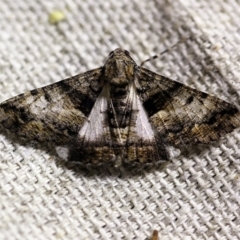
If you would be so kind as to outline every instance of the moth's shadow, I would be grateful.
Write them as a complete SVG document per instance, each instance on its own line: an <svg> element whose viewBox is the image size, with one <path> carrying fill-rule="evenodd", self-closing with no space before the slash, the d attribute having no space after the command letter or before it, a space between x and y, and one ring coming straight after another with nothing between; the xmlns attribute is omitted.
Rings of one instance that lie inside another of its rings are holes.
<svg viewBox="0 0 240 240"><path fill-rule="evenodd" d="M128 165L124 165L119 167L115 167L111 164L105 164L94 166L96 165L89 165L85 166L85 165L74 162L67 162L60 159L58 159L57 162L57 166L62 167L60 168L68 169L72 171L78 176L90 177L97 176L101 178L111 177L124 179L127 178L127 179L138 176L141 176L147 173L149 173L157 171L161 171L165 168L168 163L166 162L154 165L148 165L150 166L142 165L133 165L135 166Z"/></svg>
<svg viewBox="0 0 240 240"><path fill-rule="evenodd" d="M97 176L100 178L112 177L124 179L125 178L129 179L133 177L145 175L147 173L155 172L159 172L163 171L168 163L171 163L171 159L169 162L162 162L157 164L153 164L145 165L147 164L128 165L124 165L117 168L110 164L105 164L94 166L96 165L85 165L75 162L69 162L64 160L60 158L56 152L55 147L33 142L27 142L20 139L15 136L15 135L8 132L4 129L0 129L0 133L5 135L8 139L14 142L23 146L39 149L46 152L56 160L56 165L61 168L70 170L74 172L77 176L81 177L83 176L88 178L90 177ZM194 155L199 155L209 148L209 146L203 145L199 145L193 148L185 148L181 149L181 155L178 157L183 156L191 159ZM212 143L213 145L218 143Z"/></svg>
<svg viewBox="0 0 240 240"><path fill-rule="evenodd" d="M176 158L167 162L161 162L156 164L152 164L146 165L147 164L128 165L124 165L120 167L116 168L112 164L98 165L90 165L86 166L75 162L67 162L59 158L58 157L57 164L59 167L73 171L77 176L91 177L97 176L100 178L112 177L124 179L128 179L133 178L137 176L142 176L149 173L160 172L164 171L167 165L174 161L179 161L183 157L190 159L194 158L194 156L203 156L205 153L205 151L209 151L210 145L196 145L198 146L186 147L181 148L181 154ZM213 142L210 146L217 146L219 142Z"/></svg>
<svg viewBox="0 0 240 240"><path fill-rule="evenodd" d="M160 164L147 166L143 164L133 165L127 165L121 166L117 168L110 164L105 164L94 166L96 165L87 165L87 166L77 162L69 162L64 160L59 157L55 149L55 146L51 145L42 144L38 142L32 142L26 141L17 137L12 133L1 127L0 128L0 134L4 135L10 141L19 145L33 148L41 150L47 153L56 160L56 165L61 168L70 170L74 172L77 176L81 176L90 177L97 176L101 178L110 177L110 176L120 178L130 178L136 176L142 175L148 172L161 171L164 169L167 164L166 162Z"/></svg>

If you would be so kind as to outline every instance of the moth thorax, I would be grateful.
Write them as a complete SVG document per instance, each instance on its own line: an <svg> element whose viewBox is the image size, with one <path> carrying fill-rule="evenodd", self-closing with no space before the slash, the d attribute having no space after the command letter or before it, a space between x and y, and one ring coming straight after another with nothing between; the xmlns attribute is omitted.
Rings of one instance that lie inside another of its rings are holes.
<svg viewBox="0 0 240 240"><path fill-rule="evenodd" d="M125 98L129 90L129 86L128 82L119 78L114 78L116 79L112 79L114 80L110 82L110 97L113 98L121 98L119 99Z"/></svg>

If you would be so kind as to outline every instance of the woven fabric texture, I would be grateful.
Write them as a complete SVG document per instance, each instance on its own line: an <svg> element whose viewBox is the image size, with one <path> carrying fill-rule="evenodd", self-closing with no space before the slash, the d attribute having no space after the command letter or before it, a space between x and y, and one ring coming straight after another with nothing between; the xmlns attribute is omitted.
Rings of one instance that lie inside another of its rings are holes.
<svg viewBox="0 0 240 240"><path fill-rule="evenodd" d="M84 171L73 165L69 166L42 149L18 144L1 133L0 140L0 239L117 239L149 239L154 229L159 231L160 239L240 239L240 130L239 128L216 143L208 146L202 150L196 150L171 160L164 170L159 168L135 174L127 170L121 172L113 169ZM191 37L160 58L146 64L145 67L195 88L209 93L240 106L240 50L240 34L240 1L229 0L221 1L192 0L166 1L147 0L97 1L91 0L33 1L21 0L15 1L1 0L0 7L0 102L20 93L55 82L68 77L103 65L110 51L118 47L129 50L138 63L170 47L184 37Z"/></svg>

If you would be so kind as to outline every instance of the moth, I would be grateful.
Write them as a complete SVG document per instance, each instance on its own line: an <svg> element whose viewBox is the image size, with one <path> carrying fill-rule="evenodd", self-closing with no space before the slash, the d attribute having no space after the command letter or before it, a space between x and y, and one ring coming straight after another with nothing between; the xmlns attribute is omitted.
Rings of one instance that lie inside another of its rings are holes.
<svg viewBox="0 0 240 240"><path fill-rule="evenodd" d="M54 144L58 152L64 158L70 161L74 161L84 164L91 164L95 165L107 163L111 163L116 166L124 164L154 164L170 160L169 145L177 148L183 146L191 146L197 144L207 144L216 140L240 126L240 112L235 106L218 98L199 91L155 73L143 67L137 65L130 55L128 51L118 48L109 54L108 58L103 66L38 89L33 90L7 100L0 105L0 124L14 134L27 141L33 141Z"/></svg>

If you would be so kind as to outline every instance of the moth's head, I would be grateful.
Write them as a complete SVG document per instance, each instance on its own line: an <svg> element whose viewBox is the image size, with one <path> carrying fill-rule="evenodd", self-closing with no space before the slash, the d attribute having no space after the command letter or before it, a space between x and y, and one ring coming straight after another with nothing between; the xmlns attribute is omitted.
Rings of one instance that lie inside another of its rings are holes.
<svg viewBox="0 0 240 240"><path fill-rule="evenodd" d="M107 62L108 60L121 61L127 61L134 62L134 61L130 55L130 53L126 50L119 48L115 49L114 51L110 52Z"/></svg>
<svg viewBox="0 0 240 240"><path fill-rule="evenodd" d="M109 56L104 66L104 74L105 80L109 81L111 85L127 85L133 78L134 74L134 70L136 65L135 61L131 57L129 52L120 48L117 48L109 54Z"/></svg>

